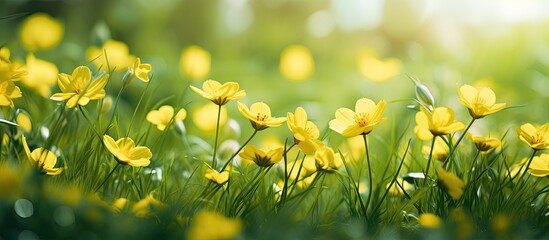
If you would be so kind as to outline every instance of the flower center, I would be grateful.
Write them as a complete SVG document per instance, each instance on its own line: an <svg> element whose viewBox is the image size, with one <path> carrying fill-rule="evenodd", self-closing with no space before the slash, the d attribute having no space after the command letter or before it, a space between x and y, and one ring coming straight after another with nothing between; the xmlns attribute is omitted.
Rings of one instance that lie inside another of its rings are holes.
<svg viewBox="0 0 549 240"><path fill-rule="evenodd" d="M369 122L369 114L367 113L356 113L354 117L355 123L361 127L367 126Z"/></svg>
<svg viewBox="0 0 549 240"><path fill-rule="evenodd" d="M257 113L256 118L257 121L264 121L268 118L267 115L261 113Z"/></svg>
<svg viewBox="0 0 549 240"><path fill-rule="evenodd" d="M537 133L533 135L532 138L532 143L535 144L541 143L544 142L544 138L541 134Z"/></svg>
<svg viewBox="0 0 549 240"><path fill-rule="evenodd" d="M485 105L486 101L484 98L477 96L473 99L473 105Z"/></svg>

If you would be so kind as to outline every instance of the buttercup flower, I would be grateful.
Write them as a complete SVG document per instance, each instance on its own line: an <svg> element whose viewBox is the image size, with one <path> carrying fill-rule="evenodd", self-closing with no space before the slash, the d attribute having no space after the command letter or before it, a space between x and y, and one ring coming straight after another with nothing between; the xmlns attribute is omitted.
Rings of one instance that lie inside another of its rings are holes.
<svg viewBox="0 0 549 240"><path fill-rule="evenodd" d="M60 42L63 37L63 26L60 22L55 19L44 13L35 13L24 20L20 30L20 35L23 45L27 50L31 51L35 51L39 49L45 49L50 48L56 45Z"/></svg>
<svg viewBox="0 0 549 240"><path fill-rule="evenodd" d="M454 174L449 172L447 172L442 168L437 169L438 180L440 184L454 200L459 200L462 195L464 191L465 183L458 177Z"/></svg>
<svg viewBox="0 0 549 240"><path fill-rule="evenodd" d="M219 185L226 183L229 179L229 173L228 171L224 171L220 173L214 169L207 169L205 173L205 178L206 178L215 183Z"/></svg>
<svg viewBox="0 0 549 240"><path fill-rule="evenodd" d="M165 106L161 106L158 110L153 110L148 113L146 117L147 121L157 126L158 130L163 131L173 118L174 118L174 121L181 121L185 119L187 114L185 110L186 109L180 109L174 117L174 108L172 106L168 105L163 105Z"/></svg>
<svg viewBox="0 0 549 240"><path fill-rule="evenodd" d="M148 196L135 203L132 208L132 212L137 216L140 217L144 217L151 216L154 212L155 210L164 209L168 206L167 205L156 199L151 195L153 194L149 194Z"/></svg>
<svg viewBox="0 0 549 240"><path fill-rule="evenodd" d="M532 124L529 123L522 125L516 130L519 135L520 139L529 145L533 149L538 150L549 149L549 122L543 125L536 129Z"/></svg>
<svg viewBox="0 0 549 240"><path fill-rule="evenodd" d="M0 82L7 81L17 81L22 79L27 73L25 67L21 64L17 62L11 62L10 59L10 51L9 49L4 47L0 47Z"/></svg>
<svg viewBox="0 0 549 240"><path fill-rule="evenodd" d="M371 49L364 49L359 53L358 62L358 68L361 74L369 80L376 82L383 82L389 80L401 73L402 66L401 61L395 58L380 59L377 53Z"/></svg>
<svg viewBox="0 0 549 240"><path fill-rule="evenodd" d="M152 66L149 64L141 63L141 62L140 58L136 58L136 59L132 66L129 67L128 70L131 74L144 82L148 82L150 80L148 74L152 70Z"/></svg>
<svg viewBox="0 0 549 240"><path fill-rule="evenodd" d="M239 155L242 159L249 160L255 162L258 166L263 167L268 167L282 160L284 149L281 147L272 149L268 149L267 151L260 150L255 147L251 145L246 145L242 151Z"/></svg>
<svg viewBox="0 0 549 240"><path fill-rule="evenodd" d="M482 152L485 152L498 147L501 146L501 142L499 139L490 137L491 138L487 138L476 136L471 136L469 135L470 140L474 143L477 149Z"/></svg>
<svg viewBox="0 0 549 240"><path fill-rule="evenodd" d="M439 161L444 161L449 153L449 148L442 138L437 138L435 141L433 148L432 154L432 158ZM431 146L430 145L426 145L422 147L422 152L423 154L428 156L429 155L431 150Z"/></svg>
<svg viewBox="0 0 549 240"><path fill-rule="evenodd" d="M438 228L442 223L442 222L441 218L431 213L421 213L419 217L419 223L422 227L431 228Z"/></svg>
<svg viewBox="0 0 549 240"><path fill-rule="evenodd" d="M283 117L271 117L271 111L268 105L262 102L255 103L251 105L250 109L244 104L238 101L238 108L241 114L245 117L249 119L254 129L258 130L263 130L270 127L276 127L281 125L286 119Z"/></svg>
<svg viewBox="0 0 549 240"><path fill-rule="evenodd" d="M548 177L549 175L549 154L542 154L539 156L537 156L533 158L528 171L532 176L539 177Z"/></svg>
<svg viewBox="0 0 549 240"><path fill-rule="evenodd" d="M331 171L336 170L343 166L343 162L339 153L334 153L333 149L329 147L325 146L324 146L320 148L315 152L315 160L317 168L322 170Z"/></svg>
<svg viewBox="0 0 549 240"><path fill-rule="evenodd" d="M31 152L27 143L25 136L23 134L22 139L23 147L28 158L31 162L39 168L43 172L48 175L57 175L61 173L63 169L59 167L55 167L57 163L57 157L55 153L46 149L40 148L35 149Z"/></svg>
<svg viewBox="0 0 549 240"><path fill-rule="evenodd" d="M127 69L131 66L136 62L136 56L129 54L129 49L127 45L123 42L111 40L107 40L101 48L91 47L87 49L86 54L87 60L94 63L97 67L102 69L109 70L106 68L110 67L110 70L123 71Z"/></svg>
<svg viewBox="0 0 549 240"><path fill-rule="evenodd" d="M400 196L404 195L404 191L401 189L404 188L408 193L408 191L413 189L414 187L414 185L409 183L408 182L403 180L402 178L398 177L394 183L392 184L390 188L389 187L389 186L391 183L392 182L387 183L386 187L389 188L388 190L390 195L395 196ZM399 184L403 187L402 188L397 185Z"/></svg>
<svg viewBox="0 0 549 240"><path fill-rule="evenodd" d="M310 52L306 47L299 45L292 45L283 50L280 57L280 66L279 66L281 74L287 79L291 81L302 81L308 79L314 72L314 60Z"/></svg>
<svg viewBox="0 0 549 240"><path fill-rule="evenodd" d="M55 84L57 80L58 76L58 69L55 64L41 59L36 58L32 53L28 53L26 60L27 75L22 78L21 82L27 86L37 91L41 96L46 97L50 96L51 92L51 86Z"/></svg>
<svg viewBox="0 0 549 240"><path fill-rule="evenodd" d="M104 88L108 80L108 73L91 82L92 77L90 69L85 66L79 66L73 71L72 76L64 73L59 74L58 79L58 84L62 93L55 93L49 98L55 101L63 101L67 100L66 105L67 108L72 108L78 105L84 106L88 104L90 100L95 100L103 98L105 96L105 92Z"/></svg>
<svg viewBox="0 0 549 240"><path fill-rule="evenodd" d="M202 80L207 77L210 71L211 67L211 58L210 53L198 46L191 46L181 51L180 62L180 71L182 75L190 77L193 80Z"/></svg>
<svg viewBox="0 0 549 240"><path fill-rule="evenodd" d="M470 114L474 119L478 119L494 113L499 111L505 108L506 103L496 103L496 97L494 92L489 88L483 88L479 90L472 86L468 85L464 85L458 89L460 98L460 102L468 108Z"/></svg>
<svg viewBox="0 0 549 240"><path fill-rule="evenodd" d="M287 123L289 130L293 133L294 139L301 150L306 154L313 154L316 150L318 148L323 145L321 141L317 140L320 134L318 129L316 125L312 122L308 120L307 114L303 108L299 107L295 109L295 114L288 112L287 115Z"/></svg>
<svg viewBox="0 0 549 240"><path fill-rule="evenodd" d="M116 161L121 164L126 165L137 167L144 167L150 165L150 159L152 156L152 154L148 147L140 146L136 147L134 141L129 138L121 138L116 141L111 137L107 135L104 135L103 140L104 145L108 149L110 153L114 155Z"/></svg>
<svg viewBox="0 0 549 240"><path fill-rule="evenodd" d="M356 102L354 113L351 109L345 108L339 108L335 114L336 119L331 120L329 123L330 128L346 137L353 137L353 136L369 134L373 130L374 126L387 119L381 117L386 107L386 103L383 99L376 105L372 100L365 98L361 98Z"/></svg>
<svg viewBox="0 0 549 240"><path fill-rule="evenodd" d="M420 112L416 113L415 118L417 125L414 129L414 131L420 139L425 140L432 139L433 136L437 136L449 134L453 133L462 129L465 127L463 123L458 121L454 120L454 114L453 110L447 107L438 107L433 110L432 114L428 114L422 107Z"/></svg>
<svg viewBox="0 0 549 240"><path fill-rule="evenodd" d="M195 215L190 228L187 234L187 239L207 240L220 239L233 239L243 230L243 225L240 219L231 219L224 216L220 214L215 212L202 211Z"/></svg>
<svg viewBox="0 0 549 240"><path fill-rule="evenodd" d="M16 99L22 97L22 93L18 87L10 80L6 79L2 79L1 81L0 79L0 106L6 106L13 107L14 105L13 99Z"/></svg>
<svg viewBox="0 0 549 240"><path fill-rule="evenodd" d="M222 85L218 82L214 80L208 80L203 83L202 90L193 86L190 86L193 91L200 95L200 96L210 100L215 104L220 106L225 104L231 100L240 98L245 96L245 91L243 90L239 91L239 84L234 82L228 82Z"/></svg>

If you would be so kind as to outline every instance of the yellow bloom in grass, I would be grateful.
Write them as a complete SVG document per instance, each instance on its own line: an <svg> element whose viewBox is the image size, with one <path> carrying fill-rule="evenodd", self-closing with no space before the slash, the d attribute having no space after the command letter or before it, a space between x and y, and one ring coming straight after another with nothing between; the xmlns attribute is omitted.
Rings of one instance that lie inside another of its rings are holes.
<svg viewBox="0 0 549 240"><path fill-rule="evenodd" d="M454 114L453 110L447 107L436 107L432 113L428 113L422 108L420 112L416 113L415 118L417 125L414 129L414 131L419 138L423 140L427 140L432 139L433 136L437 136L449 134L453 133L462 129L465 127L463 123L458 121L454 120Z"/></svg>
<svg viewBox="0 0 549 240"><path fill-rule="evenodd" d="M40 170L48 175L57 175L61 173L63 169L59 167L56 167L57 161L57 156L54 152L41 148L36 149L31 152L27 143L25 136L22 136L22 141L25 152L29 160L40 169Z"/></svg>
<svg viewBox="0 0 549 240"><path fill-rule="evenodd" d="M55 64L41 59L36 58L32 53L27 55L26 62L27 75L22 78L21 82L25 85L37 91L41 96L46 97L50 96L51 92L51 87L56 83L58 76L58 69Z"/></svg>
<svg viewBox="0 0 549 240"><path fill-rule="evenodd" d="M519 163L515 164L505 172L506 176L509 176L510 178L514 178L520 174L522 174L524 173L526 169L526 165L528 161L528 158L523 158Z"/></svg>
<svg viewBox="0 0 549 240"><path fill-rule="evenodd" d="M226 183L229 179L229 173L228 171L224 171L220 173L214 169L207 169L205 173L205 178L219 185Z"/></svg>
<svg viewBox="0 0 549 240"><path fill-rule="evenodd" d="M528 172L529 173L533 176L538 177L545 177L549 176L549 154L542 154L539 156L537 156L533 158L530 166Z"/></svg>
<svg viewBox="0 0 549 240"><path fill-rule="evenodd" d="M167 208L166 204L156 199L151 195L153 194L149 194L148 196L141 200L135 203L132 208L132 211L136 216L141 217L145 217L150 216L157 210L161 210Z"/></svg>
<svg viewBox="0 0 549 240"><path fill-rule="evenodd" d="M323 145L321 141L318 140L320 133L316 125L312 122L308 120L307 114L303 108L299 107L295 109L295 114L288 112L287 115L287 123L289 130L293 133L294 139L301 150L306 154L313 154L317 149Z"/></svg>
<svg viewBox="0 0 549 240"><path fill-rule="evenodd" d="M293 45L284 49L280 57L280 66L279 66L281 74L287 79L291 81L302 81L308 79L314 72L314 60L309 49L303 46L299 45Z"/></svg>
<svg viewBox="0 0 549 240"><path fill-rule="evenodd" d="M25 19L21 27L20 31L20 35L23 45L27 50L31 51L35 51L41 49L45 49L50 48L58 44L62 40L64 28L62 24L58 21L50 16L44 13L35 13Z"/></svg>
<svg viewBox="0 0 549 240"><path fill-rule="evenodd" d="M478 90L474 87L469 85L464 85L458 89L460 98L460 102L468 108L470 114L474 119L478 119L494 113L499 111L505 108L506 103L496 103L496 97L494 92L489 88L485 87Z"/></svg>
<svg viewBox="0 0 549 240"><path fill-rule="evenodd" d="M252 125L254 129L259 130L263 130L270 127L276 127L281 125L287 118L281 117L271 117L271 111L268 105L262 102L253 103L249 109L244 103L238 102L238 109L243 116L250 120Z"/></svg>
<svg viewBox="0 0 549 240"><path fill-rule="evenodd" d="M85 66L79 66L73 71L72 76L64 73L59 74L58 79L58 85L62 93L55 93L49 98L55 101L63 101L67 100L66 105L67 108L73 108L77 105L86 106L90 100L95 100L103 98L106 94L104 88L108 81L108 74L104 75L93 81L90 69Z"/></svg>
<svg viewBox="0 0 549 240"><path fill-rule="evenodd" d="M111 208L112 206L112 210L116 213L119 213L123 211L129 204L129 200L126 198L119 198L113 201Z"/></svg>
<svg viewBox="0 0 549 240"><path fill-rule="evenodd" d="M282 160L284 150L282 147L271 149L265 151L258 149L252 145L246 145L242 151L239 155L242 159L251 161L255 162L258 166L263 167L268 167Z"/></svg>
<svg viewBox="0 0 549 240"><path fill-rule="evenodd" d="M447 172L442 168L437 169L438 180L440 184L454 200L459 200L462 195L464 191L465 183L458 177L454 174L449 172Z"/></svg>
<svg viewBox="0 0 549 240"><path fill-rule="evenodd" d="M376 82L383 82L393 78L399 74L400 74L402 67L401 61L395 58L380 59L377 53L370 49L364 49L359 53L358 62L358 68L361 74L369 80Z"/></svg>
<svg viewBox="0 0 549 240"><path fill-rule="evenodd" d="M165 106L161 106L158 110L153 110L148 113L146 117L147 121L157 126L158 130L163 131L173 118L174 120L172 121L181 121L185 119L187 114L185 109L180 109L174 117L174 109L172 106L168 105L163 105Z"/></svg>
<svg viewBox="0 0 549 240"><path fill-rule="evenodd" d="M533 149L538 150L549 149L549 122L543 125L538 128L534 127L532 124L529 123L522 125L516 130L519 135L520 139L529 145Z"/></svg>
<svg viewBox="0 0 549 240"><path fill-rule="evenodd" d="M141 63L141 62L140 58L136 58L136 59L132 66L129 67L128 70L131 74L139 79L144 82L149 82L149 78L148 73L152 70L152 66L149 64Z"/></svg>
<svg viewBox="0 0 549 240"><path fill-rule="evenodd" d="M123 42L111 40L107 40L101 48L91 47L87 49L86 54L87 60L94 63L98 67L107 70L123 71L127 69L131 66L136 62L136 56L129 54L129 49L127 45Z"/></svg>
<svg viewBox="0 0 549 240"><path fill-rule="evenodd" d="M179 64L181 74L189 77L193 80L202 80L207 77L210 71L211 67L211 58L210 53L198 46L191 46L181 51L180 62L180 66Z"/></svg>
<svg viewBox="0 0 549 240"><path fill-rule="evenodd" d="M8 106L13 108L14 104L13 100L22 97L22 93L19 88L15 85L13 81L7 79L4 79L0 80L0 106Z"/></svg>
<svg viewBox="0 0 549 240"><path fill-rule="evenodd" d="M193 86L190 86L193 91L200 95L200 96L210 100L215 104L220 106L225 104L231 100L241 98L245 96L246 94L244 90L239 90L239 84L235 82L228 82L223 84L223 85L218 82L214 80L208 80L203 83L202 89L197 88Z"/></svg>
<svg viewBox="0 0 549 240"><path fill-rule="evenodd" d="M218 106L212 103L207 103L206 105L200 106L193 110L192 116L192 120L196 127L200 130L205 133L213 133L216 128L217 116ZM219 124L222 128L227 122L227 111L225 107L226 106L222 106L220 115Z"/></svg>
<svg viewBox="0 0 549 240"><path fill-rule="evenodd" d="M24 132L29 133L32 131L32 121L30 117L27 112L19 110L17 113L16 120L16 122L19 126Z"/></svg>
<svg viewBox="0 0 549 240"><path fill-rule="evenodd" d="M484 152L494 149L501 146L501 142L499 139L491 137L487 138L482 137L478 136L474 136L468 135L468 137L474 144L479 151Z"/></svg>
<svg viewBox="0 0 549 240"><path fill-rule="evenodd" d="M372 100L365 98L361 98L356 102L354 113L351 109L345 108L339 108L335 114L336 119L331 120L329 123L329 128L347 137L353 137L353 136L369 134L373 130L374 126L386 120L386 118L382 118L382 115L386 107L386 103L383 99L376 105Z"/></svg>
<svg viewBox="0 0 549 240"><path fill-rule="evenodd" d="M404 191L402 189L403 187L403 189L407 192L413 189L414 187L414 185L409 183L408 182L403 180L402 178L398 177L395 182L391 185L391 182L387 183L386 188L388 188L388 191L391 196L402 196L404 195ZM399 185L397 184L400 184L400 186ZM389 187L390 185L390 189ZM402 188L401 187L399 187L402 186Z"/></svg>
<svg viewBox="0 0 549 240"><path fill-rule="evenodd" d="M242 222L238 219L231 219L224 216L216 212L202 211L195 215L187 235L187 239L200 240L208 240L229 239L233 239L243 230L243 226Z"/></svg>
<svg viewBox="0 0 549 240"><path fill-rule="evenodd" d="M449 148L447 144L439 137L440 138L436 138L435 143L433 147L432 158L439 161L444 161L449 153ZM429 145L424 145L422 148L422 152L423 154L428 156L429 155L431 150L431 146Z"/></svg>
<svg viewBox="0 0 549 240"><path fill-rule="evenodd" d="M442 220L437 216L431 213L421 213L419 217L419 223L422 227L431 228L437 228L442 224Z"/></svg>
<svg viewBox="0 0 549 240"><path fill-rule="evenodd" d="M325 146L323 147L318 149L315 153L315 160L317 168L320 169L328 171L333 171L338 169L343 166L343 162L340 154L339 153L335 153L332 148Z"/></svg>
<svg viewBox="0 0 549 240"><path fill-rule="evenodd" d="M14 62L10 61L10 51L9 49L4 47L0 47L0 82L2 82L6 80L13 81L17 81L22 79L27 73L25 68L24 65L18 62Z"/></svg>
<svg viewBox="0 0 549 240"><path fill-rule="evenodd" d="M152 154L148 147L140 146L136 147L134 141L129 138L121 138L116 141L111 137L107 135L104 135L103 140L104 145L108 149L110 153L114 155L115 159L119 164L128 165L136 167L144 167L150 165L150 159L152 156Z"/></svg>

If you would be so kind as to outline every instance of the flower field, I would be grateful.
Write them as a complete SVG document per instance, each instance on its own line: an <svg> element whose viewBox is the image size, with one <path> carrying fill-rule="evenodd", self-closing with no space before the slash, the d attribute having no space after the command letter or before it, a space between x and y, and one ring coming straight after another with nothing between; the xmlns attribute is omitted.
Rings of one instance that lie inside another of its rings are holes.
<svg viewBox="0 0 549 240"><path fill-rule="evenodd" d="M404 0L361 1L207 1L161 0L153 6L146 1L6 1L0 13L0 221L0 239L446 239L549 239L549 72L547 19L520 19L515 13L513 22L489 22L493 28L465 20L457 24L447 15L451 11L427 0L412 5ZM377 23L357 17L377 6L383 15Z"/></svg>

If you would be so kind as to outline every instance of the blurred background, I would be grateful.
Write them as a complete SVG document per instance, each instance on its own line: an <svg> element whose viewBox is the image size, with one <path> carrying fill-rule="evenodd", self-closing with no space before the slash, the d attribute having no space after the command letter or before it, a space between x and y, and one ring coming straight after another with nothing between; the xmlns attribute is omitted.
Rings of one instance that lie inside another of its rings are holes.
<svg viewBox="0 0 549 240"><path fill-rule="evenodd" d="M36 57L55 63L61 72L70 73L76 66L89 63L85 53L89 47L101 47L109 38L127 44L130 53L153 65L153 99L185 107L191 112L206 102L187 89L188 85L201 86L204 79L214 79L221 82L236 81L248 94L243 100L246 104L262 101L270 105L274 116L282 116L302 105L322 130L338 107L353 108L357 98L366 97L377 101L384 99L390 102L386 116L392 119L384 128L410 121L413 127L413 112L405 107L412 101L398 101L414 98L414 85L408 76L413 76L429 87L439 106L453 106L460 121L469 122L467 110L458 103L457 85L490 86L496 93L498 102L505 102L510 106L519 106L478 121L472 130L478 134L502 136L503 132L526 122L545 123L549 114L549 2L538 0L450 0L446 1L428 0L205 0L198 1L178 0L99 0L95 1L77 0L56 1L1 0L0 43L11 49L12 59L24 59L28 51L21 43L20 29L25 17L38 12L46 13L63 25L63 38L57 46L33 52ZM231 103L228 108L230 118L237 118L243 129L250 130ZM138 99L145 83L129 91L126 97ZM113 81L121 81L122 73L113 77ZM116 89L107 93L116 96Z"/></svg>

